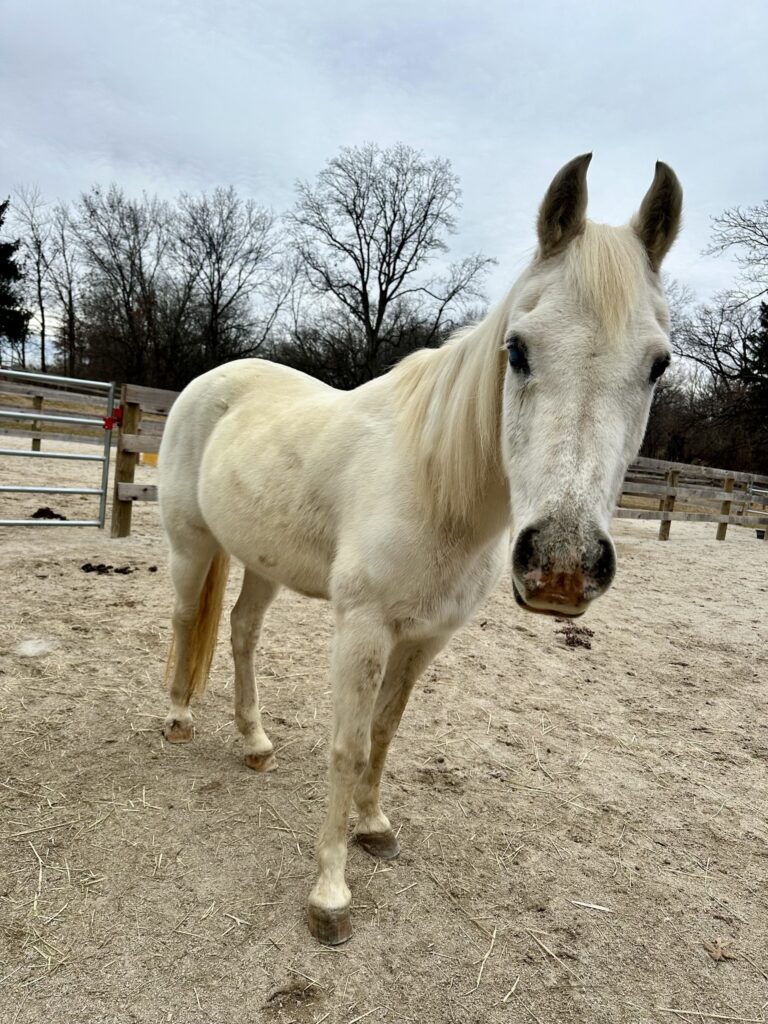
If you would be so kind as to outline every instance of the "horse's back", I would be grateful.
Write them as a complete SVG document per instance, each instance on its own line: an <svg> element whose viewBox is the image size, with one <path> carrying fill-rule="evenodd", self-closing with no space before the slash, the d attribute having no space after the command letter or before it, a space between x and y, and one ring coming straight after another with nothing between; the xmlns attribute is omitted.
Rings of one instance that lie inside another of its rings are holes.
<svg viewBox="0 0 768 1024"><path fill-rule="evenodd" d="M161 512L166 530L172 527L171 519L182 516L191 522L200 522L202 518L197 498L202 464L206 449L222 419L246 409L265 426L296 405L320 395L335 394L334 389L299 371L261 359L243 359L224 364L197 377L184 388L170 412L162 438L159 460L159 489Z"/></svg>

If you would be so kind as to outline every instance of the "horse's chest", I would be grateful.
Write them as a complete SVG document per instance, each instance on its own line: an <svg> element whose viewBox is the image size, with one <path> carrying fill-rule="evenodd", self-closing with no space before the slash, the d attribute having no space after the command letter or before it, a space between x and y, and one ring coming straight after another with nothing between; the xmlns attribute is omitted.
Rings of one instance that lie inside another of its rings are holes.
<svg viewBox="0 0 768 1024"><path fill-rule="evenodd" d="M452 566L425 571L412 579L411 585L405 588L393 608L394 627L399 635L405 636L422 634L453 633L469 619L496 584L503 566L503 547L499 544L486 551L479 557L458 562Z"/></svg>

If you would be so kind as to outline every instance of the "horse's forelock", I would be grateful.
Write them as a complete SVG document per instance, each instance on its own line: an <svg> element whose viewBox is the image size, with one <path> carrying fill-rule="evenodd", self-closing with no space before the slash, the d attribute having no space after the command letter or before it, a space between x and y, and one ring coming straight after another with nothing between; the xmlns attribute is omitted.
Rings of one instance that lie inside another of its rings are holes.
<svg viewBox="0 0 768 1024"><path fill-rule="evenodd" d="M629 226L619 227L587 222L584 231L572 241L565 252L564 265L568 283L585 307L594 313L608 338L616 339L624 330L637 300L639 290L649 271L648 258L636 234Z"/></svg>

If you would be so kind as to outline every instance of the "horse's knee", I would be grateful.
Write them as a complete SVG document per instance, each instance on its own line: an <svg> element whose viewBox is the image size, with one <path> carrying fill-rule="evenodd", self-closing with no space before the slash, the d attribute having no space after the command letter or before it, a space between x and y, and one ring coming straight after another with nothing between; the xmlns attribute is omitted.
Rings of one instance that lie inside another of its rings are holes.
<svg viewBox="0 0 768 1024"><path fill-rule="evenodd" d="M332 773L349 778L358 778L364 771L368 763L370 752L370 743L357 742L353 744L345 744L337 743L332 746L330 761Z"/></svg>
<svg viewBox="0 0 768 1024"><path fill-rule="evenodd" d="M396 731L396 723L390 720L377 720L372 723L371 734L372 746L375 748L384 745L388 745L391 741Z"/></svg>

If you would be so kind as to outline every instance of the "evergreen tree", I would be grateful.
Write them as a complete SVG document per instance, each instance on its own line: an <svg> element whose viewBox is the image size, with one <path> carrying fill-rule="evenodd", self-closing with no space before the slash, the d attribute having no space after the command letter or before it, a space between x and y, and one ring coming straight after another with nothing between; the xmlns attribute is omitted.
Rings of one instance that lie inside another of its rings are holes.
<svg viewBox="0 0 768 1024"><path fill-rule="evenodd" d="M22 272L15 258L14 258L21 241L0 241L0 339L6 338L13 346L22 344L26 337L27 327L30 315L23 307L15 286L22 279ZM0 203L0 231L1 233L9 201Z"/></svg>

